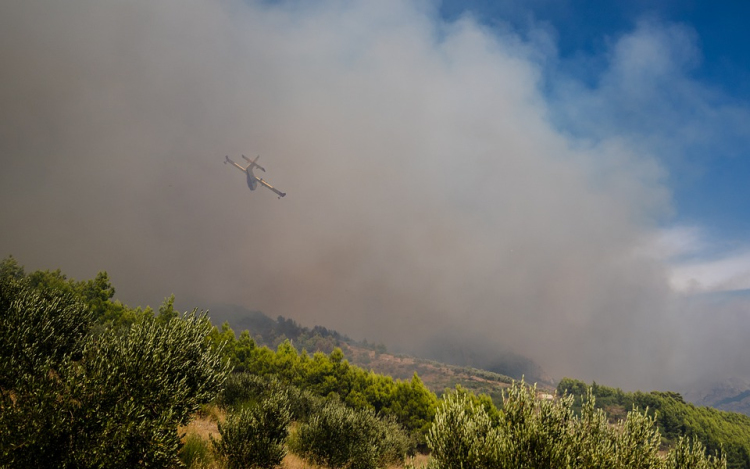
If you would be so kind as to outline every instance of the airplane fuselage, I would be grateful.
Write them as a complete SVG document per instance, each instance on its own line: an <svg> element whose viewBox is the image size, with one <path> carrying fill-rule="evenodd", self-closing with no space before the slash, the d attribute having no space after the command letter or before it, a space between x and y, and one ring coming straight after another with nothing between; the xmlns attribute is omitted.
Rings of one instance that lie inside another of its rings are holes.
<svg viewBox="0 0 750 469"><path fill-rule="evenodd" d="M257 180L252 171L252 168L247 168L245 171L247 175L247 184L250 190L255 190L257 187Z"/></svg>

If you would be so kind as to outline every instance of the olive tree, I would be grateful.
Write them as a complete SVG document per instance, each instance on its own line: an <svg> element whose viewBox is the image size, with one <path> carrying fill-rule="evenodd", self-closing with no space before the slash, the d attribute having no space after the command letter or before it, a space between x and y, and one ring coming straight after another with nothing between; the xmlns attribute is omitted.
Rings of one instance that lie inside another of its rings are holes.
<svg viewBox="0 0 750 469"><path fill-rule="evenodd" d="M89 306L69 292L34 287L24 279L5 275L0 280L0 467L31 467L41 465L59 467L167 467L176 464L179 446L178 425L185 424L200 405L213 399L229 372L208 339L211 326L206 316L195 312L160 322L151 315L144 315L127 329L105 329L91 334L92 316Z"/></svg>
<svg viewBox="0 0 750 469"><path fill-rule="evenodd" d="M229 413L225 422L218 425L218 429L221 436L221 440L212 440L218 454L224 458L228 467L232 469L253 468L271 469L280 465L286 453L285 443L288 435L288 426L291 420L287 393L277 393L268 396L256 403L234 409Z"/></svg>
<svg viewBox="0 0 750 469"><path fill-rule="evenodd" d="M310 417L309 421L300 425L290 442L291 450L311 463L332 468L361 469L372 469L384 467L390 464L403 463L406 453L413 444L401 427L394 420L378 418L372 410L367 409L355 410L334 399L329 399L319 411Z"/></svg>
<svg viewBox="0 0 750 469"><path fill-rule="evenodd" d="M432 452L430 469L474 468L479 469L503 469L508 468L545 469L550 468L591 469L604 467L614 469L726 469L726 459L707 456L704 447L698 442L691 444L683 439L664 456L660 455L661 436L652 416L634 409L621 421L614 424L608 423L606 415L601 409L596 409L593 395L590 390L579 417L572 412L573 399L571 395L551 401L536 399L536 388L517 381L504 393L503 406L496 421L489 417L485 409L460 393L448 394L439 407L433 424L428 433L427 442Z"/></svg>

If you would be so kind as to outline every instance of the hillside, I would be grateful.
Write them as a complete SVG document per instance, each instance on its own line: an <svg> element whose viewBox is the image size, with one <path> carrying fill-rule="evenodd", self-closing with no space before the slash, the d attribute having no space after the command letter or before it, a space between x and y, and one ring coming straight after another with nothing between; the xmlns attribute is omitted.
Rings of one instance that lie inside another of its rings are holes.
<svg viewBox="0 0 750 469"><path fill-rule="evenodd" d="M725 411L741 413L750 416L750 381L746 379L735 378L717 383L707 386L693 386L690 390L683 393L686 399L697 405L711 407Z"/></svg>
<svg viewBox="0 0 750 469"><path fill-rule="evenodd" d="M407 380L417 373L425 385L432 391L439 395L446 389L453 389L458 385L477 394L488 394L496 405L500 404L502 390L508 387L514 378L503 375L473 368L450 365L434 361L407 356L376 352L353 344L343 344L341 348L347 358L352 364L379 374L387 375L397 379Z"/></svg>
<svg viewBox="0 0 750 469"><path fill-rule="evenodd" d="M488 383L510 383L513 379L539 383L544 389L553 389L554 383L537 364L525 357L508 352L494 354L475 344L458 344L445 337L435 341L444 346L425 349L425 355L403 354L389 354L386 344L355 340L335 330L319 325L310 328L300 325L293 320L279 316L275 321L260 311L253 311L238 305L219 304L209 307L211 320L215 324L227 323L236 333L247 329L256 343L274 349L287 338L298 351L306 350L311 353L318 351L329 353L336 347L340 347L351 362L361 367L402 379L409 379L416 371L433 391L440 392L446 387L454 387L459 384L470 389L480 389L491 395L499 395L497 386Z"/></svg>
<svg viewBox="0 0 750 469"><path fill-rule="evenodd" d="M453 389L458 385L477 394L488 394L497 405L501 402L501 392L515 379L525 378L527 382L537 382L540 392L548 393L554 390L553 382L542 374L539 367L529 360L512 354L497 357L493 362L511 364L509 368L517 371L518 375L508 375L470 366L463 366L402 354L389 353L385 345L355 340L340 332L317 325L312 328L304 327L292 320L279 316L275 321L260 311L253 311L237 305L215 305L210 308L210 316L214 324L227 323L236 333L247 329L256 343L274 349L286 339L299 351L331 353L335 347L341 348L348 361L361 368L398 379L409 380L416 372L430 391L440 394L447 388Z"/></svg>

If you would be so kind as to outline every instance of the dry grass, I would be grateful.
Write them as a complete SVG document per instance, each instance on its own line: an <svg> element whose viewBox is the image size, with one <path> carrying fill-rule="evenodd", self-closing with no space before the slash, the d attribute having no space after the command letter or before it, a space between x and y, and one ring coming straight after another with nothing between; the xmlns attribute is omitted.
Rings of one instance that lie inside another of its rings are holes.
<svg viewBox="0 0 750 469"><path fill-rule="evenodd" d="M204 407L198 415L189 424L178 428L179 434L195 434L205 440L209 441L209 435L216 439L220 438L217 423L224 420L227 414L214 405Z"/></svg>
<svg viewBox="0 0 750 469"><path fill-rule="evenodd" d="M311 465L295 455L291 454L287 454L281 466L285 469L318 469L320 466Z"/></svg>
<svg viewBox="0 0 750 469"><path fill-rule="evenodd" d="M282 469L324 469L320 466L318 466L308 463L297 456L289 453L285 458L282 464ZM417 468L425 467L429 458L427 455L418 455L413 458L407 459L406 464L412 464ZM405 465L395 465L387 467L389 469L402 469Z"/></svg>
<svg viewBox="0 0 750 469"><path fill-rule="evenodd" d="M416 468L422 468L426 467L429 460L429 456L422 454L418 454L411 458L407 458L406 464L412 464ZM403 468L405 466L391 466L389 469Z"/></svg>

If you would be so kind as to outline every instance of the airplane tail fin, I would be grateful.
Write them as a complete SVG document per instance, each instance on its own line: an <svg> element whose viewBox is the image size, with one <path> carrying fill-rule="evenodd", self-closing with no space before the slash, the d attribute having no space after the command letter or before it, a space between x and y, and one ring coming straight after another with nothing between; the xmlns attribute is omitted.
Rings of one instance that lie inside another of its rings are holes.
<svg viewBox="0 0 750 469"><path fill-rule="evenodd" d="M242 158L249 162L251 167L256 167L263 171L264 172L266 172L265 168L256 163L259 158L259 154L254 160L251 160L244 155L242 155Z"/></svg>

